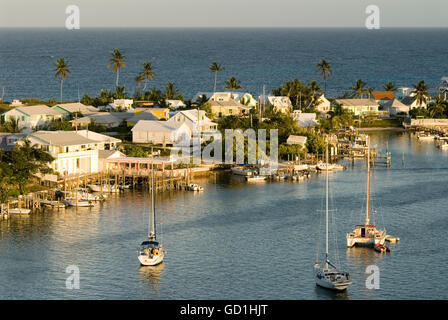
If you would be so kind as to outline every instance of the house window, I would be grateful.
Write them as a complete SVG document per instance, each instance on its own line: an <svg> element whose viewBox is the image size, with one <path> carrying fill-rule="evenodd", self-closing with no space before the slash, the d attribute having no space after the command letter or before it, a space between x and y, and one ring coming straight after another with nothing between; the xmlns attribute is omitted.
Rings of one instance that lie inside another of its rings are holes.
<svg viewBox="0 0 448 320"><path fill-rule="evenodd" d="M78 157L76 160L76 168L79 169L80 167L80 160Z"/></svg>

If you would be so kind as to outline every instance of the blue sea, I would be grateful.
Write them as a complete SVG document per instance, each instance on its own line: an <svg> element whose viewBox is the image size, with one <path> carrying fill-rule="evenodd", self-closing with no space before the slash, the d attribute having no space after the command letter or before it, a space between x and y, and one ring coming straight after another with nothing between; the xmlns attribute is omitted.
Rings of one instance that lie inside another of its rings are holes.
<svg viewBox="0 0 448 320"><path fill-rule="evenodd" d="M84 29L76 30L54 29L0 29L0 87L4 89L4 101L33 97L45 99L59 98L59 80L54 77L56 59L64 56L70 67L71 74L64 83L64 100L76 100L84 94L95 95L102 89L112 90L115 86L115 75L108 65L110 51L117 47L126 57L126 67L120 70L120 85L125 85L128 94L133 95L136 85L134 80L144 62L150 61L155 69L155 78L148 86L161 89L169 80L188 99L198 92L213 90L213 76L207 67L214 61L221 63L226 69L218 75L217 89L222 89L225 80L233 76L240 80L245 91L260 95L264 84L267 93L289 80L297 78L305 82L316 80L325 86L315 65L323 58L330 62L333 72L327 84L327 96L338 96L349 90L359 77L371 87L379 91L386 82L391 81L397 86L411 86L421 80L425 80L434 94L441 77L448 74L448 29L382 29L378 30L356 29Z"/></svg>

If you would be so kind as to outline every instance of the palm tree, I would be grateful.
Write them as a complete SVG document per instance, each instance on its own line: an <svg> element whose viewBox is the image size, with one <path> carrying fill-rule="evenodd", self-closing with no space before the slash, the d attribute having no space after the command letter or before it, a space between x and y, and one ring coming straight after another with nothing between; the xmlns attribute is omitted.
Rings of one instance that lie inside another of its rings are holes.
<svg viewBox="0 0 448 320"><path fill-rule="evenodd" d="M364 93L368 92L367 91L365 88L366 84L360 79L358 79L355 84L352 88L352 97L362 98Z"/></svg>
<svg viewBox="0 0 448 320"><path fill-rule="evenodd" d="M372 87L369 87L366 91L366 92L368 95L369 99L371 99L371 96L374 90Z"/></svg>
<svg viewBox="0 0 448 320"><path fill-rule="evenodd" d="M60 101L62 104L62 96L63 82L70 73L70 72L64 58L62 57L61 57L57 60L56 64L56 68L55 71L56 71L55 76L57 79L59 76L60 80Z"/></svg>
<svg viewBox="0 0 448 320"><path fill-rule="evenodd" d="M125 57L119 51L118 49L114 49L111 53L111 56L109 60L110 62L108 65L108 67L112 67L114 72L116 73L116 87L118 87L119 81L118 83L119 77L119 71L121 67L125 67L127 65L124 63Z"/></svg>
<svg viewBox="0 0 448 320"><path fill-rule="evenodd" d="M385 87L383 87L385 91L390 91L394 92L398 90L396 86L391 82L387 82L384 86Z"/></svg>
<svg viewBox="0 0 448 320"><path fill-rule="evenodd" d="M319 70L324 81L324 92L326 95L326 83L327 79L331 74L332 72L331 65L324 59L323 58L321 62L317 64L318 70Z"/></svg>
<svg viewBox="0 0 448 320"><path fill-rule="evenodd" d="M236 78L232 76L229 80L226 81L226 86L223 87L226 89L230 89L232 93L231 92L231 96L233 99L233 94L234 90L238 90L244 88L240 85L240 81L236 79Z"/></svg>
<svg viewBox="0 0 448 320"><path fill-rule="evenodd" d="M428 104L428 109L429 113L432 118L443 116L443 115L447 109L448 105L446 101L441 97L439 96L435 96L430 104Z"/></svg>
<svg viewBox="0 0 448 320"><path fill-rule="evenodd" d="M168 82L166 86L165 87L164 98L165 100L174 99L179 99L183 101L183 97L174 86L175 85L171 82Z"/></svg>
<svg viewBox="0 0 448 320"><path fill-rule="evenodd" d="M145 62L143 65L143 70L140 74L139 77L146 82L143 88L143 91L145 91L149 79L153 80L154 78L153 68L150 62Z"/></svg>
<svg viewBox="0 0 448 320"><path fill-rule="evenodd" d="M424 102L425 104L430 97L428 90L428 87L425 85L424 80L422 80L415 85L414 86L414 90L411 92L415 95L417 102L418 105L421 106L423 105Z"/></svg>
<svg viewBox="0 0 448 320"><path fill-rule="evenodd" d="M216 90L216 86L217 76L218 72L225 70L224 69L221 65L216 62L213 62L209 67L210 71L215 74L214 83L214 88L213 92L217 91Z"/></svg>

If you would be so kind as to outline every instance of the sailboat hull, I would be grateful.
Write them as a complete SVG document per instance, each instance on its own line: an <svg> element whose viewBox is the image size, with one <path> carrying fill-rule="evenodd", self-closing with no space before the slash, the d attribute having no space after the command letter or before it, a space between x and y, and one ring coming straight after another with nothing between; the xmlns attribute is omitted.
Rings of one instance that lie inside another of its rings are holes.
<svg viewBox="0 0 448 320"><path fill-rule="evenodd" d="M347 273L339 272L335 269L326 269L316 263L314 269L316 284L317 285L324 288L337 291L343 291L347 289L347 287L353 282L351 282Z"/></svg>
<svg viewBox="0 0 448 320"><path fill-rule="evenodd" d="M138 258L140 262L141 265L146 266L154 266L159 264L163 262L164 257L164 253L163 252L158 255L153 256L152 258L147 255L139 255Z"/></svg>

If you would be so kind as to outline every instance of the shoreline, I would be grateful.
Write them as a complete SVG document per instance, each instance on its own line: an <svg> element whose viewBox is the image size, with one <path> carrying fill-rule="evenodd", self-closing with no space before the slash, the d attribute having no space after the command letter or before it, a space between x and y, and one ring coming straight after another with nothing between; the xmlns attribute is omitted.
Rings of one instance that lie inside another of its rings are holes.
<svg viewBox="0 0 448 320"><path fill-rule="evenodd" d="M387 131L402 132L406 131L406 129L402 127L372 127L368 128L356 128L356 131Z"/></svg>

